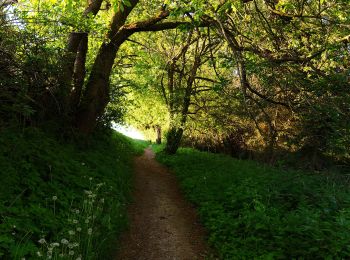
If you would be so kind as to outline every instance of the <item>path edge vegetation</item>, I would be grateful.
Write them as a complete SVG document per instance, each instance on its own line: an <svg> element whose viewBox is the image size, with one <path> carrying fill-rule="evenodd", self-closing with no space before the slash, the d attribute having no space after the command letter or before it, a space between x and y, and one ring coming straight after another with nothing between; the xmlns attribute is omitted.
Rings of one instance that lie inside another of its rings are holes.
<svg viewBox="0 0 350 260"><path fill-rule="evenodd" d="M109 259L115 254L118 236L128 225L126 207L131 195L130 191L132 186L132 157L142 154L145 144L130 139L112 130L97 131L92 138L83 139L65 139L36 128L26 128L22 130L14 129L1 130L0 135L0 206L0 259L38 259L42 258L55 259L62 257L69 259Z"/></svg>
<svg viewBox="0 0 350 260"><path fill-rule="evenodd" d="M335 173L316 173L294 170L287 170L262 164L248 160L239 160L226 155L203 152L189 148L182 148L174 155L168 155L162 151L163 147L153 145L157 160L171 169L180 182L181 189L185 196L197 209L202 223L208 231L208 241L221 259L316 259L320 258L333 259L343 259L350 256L349 237L350 219L349 178L346 174L342 175Z"/></svg>

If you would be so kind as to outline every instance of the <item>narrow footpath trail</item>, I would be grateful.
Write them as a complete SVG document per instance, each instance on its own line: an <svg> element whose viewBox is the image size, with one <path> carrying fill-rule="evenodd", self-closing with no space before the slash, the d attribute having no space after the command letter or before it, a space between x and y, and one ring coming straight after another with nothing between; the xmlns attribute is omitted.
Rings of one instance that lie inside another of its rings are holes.
<svg viewBox="0 0 350 260"><path fill-rule="evenodd" d="M155 161L154 154L150 148L145 150L144 155L135 159L135 180L134 203L129 207L130 230L121 237L122 245L117 260L188 260L205 259L207 248L204 242L205 232L198 222L196 214L193 208L188 202L186 202L180 193L176 179L166 168Z"/></svg>

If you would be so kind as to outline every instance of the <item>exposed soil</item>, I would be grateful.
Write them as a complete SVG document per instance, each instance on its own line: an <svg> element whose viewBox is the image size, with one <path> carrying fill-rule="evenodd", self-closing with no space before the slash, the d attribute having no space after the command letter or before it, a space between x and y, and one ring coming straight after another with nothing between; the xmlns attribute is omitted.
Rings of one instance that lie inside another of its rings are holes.
<svg viewBox="0 0 350 260"><path fill-rule="evenodd" d="M122 236L121 240L122 242L121 249L117 257L118 260L163 260L167 259L178 260L186 260L205 259L207 248L204 242L205 233L203 228L199 224L195 211L191 205L183 199L178 187L178 184L174 176L166 168L155 161L153 151L149 148L145 150L144 155L135 159L135 180L134 203L129 207L130 227L129 231Z"/></svg>

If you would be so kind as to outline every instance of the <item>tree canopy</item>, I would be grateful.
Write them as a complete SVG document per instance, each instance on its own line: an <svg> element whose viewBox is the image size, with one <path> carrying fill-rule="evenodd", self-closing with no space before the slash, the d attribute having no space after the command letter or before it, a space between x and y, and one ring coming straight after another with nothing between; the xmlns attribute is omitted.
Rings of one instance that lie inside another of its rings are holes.
<svg viewBox="0 0 350 260"><path fill-rule="evenodd" d="M166 137L168 153L175 153L180 143L216 151L224 151L236 156L255 156L262 153L265 160L274 162L281 151L301 152L313 166L319 167L324 156L339 160L349 157L349 98L350 9L348 0L323 1L319 0L247 0L177 1L97 0L81 1L27 0L23 1L3 1L1 5L1 84L2 90L1 123L5 125L17 122L24 124L38 124L48 121L59 121L65 129L73 129L86 134L93 132L96 127L108 125L112 121L130 123L145 131L152 131Z"/></svg>

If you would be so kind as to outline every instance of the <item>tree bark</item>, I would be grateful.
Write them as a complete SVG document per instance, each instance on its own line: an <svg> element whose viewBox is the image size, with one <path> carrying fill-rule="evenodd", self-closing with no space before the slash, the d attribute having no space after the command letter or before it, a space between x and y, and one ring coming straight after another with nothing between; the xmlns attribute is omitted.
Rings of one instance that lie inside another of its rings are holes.
<svg viewBox="0 0 350 260"><path fill-rule="evenodd" d="M130 0L130 6L126 6L123 11L119 10L113 17L108 35L108 41L103 43L96 58L80 105L75 118L75 124L78 130L84 134L88 134L92 132L96 126L98 120L102 115L109 101L109 80L115 57L120 47L133 33L141 31L148 31L151 26L164 19L169 15L169 12L162 9L157 15L147 20L125 25L126 19L130 13L140 0ZM174 28L179 25L177 23L173 23ZM163 28L159 27L160 31Z"/></svg>
<svg viewBox="0 0 350 260"><path fill-rule="evenodd" d="M102 115L109 101L109 80L115 57L122 43L126 41L133 32L122 28L125 24L126 20L130 13L140 0L130 0L130 6L126 6L115 13L112 19L109 32L107 36L107 41L103 43L100 48L91 71L82 100L75 117L75 122L76 126L81 133L88 134L93 131L97 123L98 118Z"/></svg>
<svg viewBox="0 0 350 260"><path fill-rule="evenodd" d="M70 94L70 111L74 112L77 108L79 104L81 97L82 89L84 84L84 80L86 75L86 57L88 49L88 34L86 33L82 38L78 48L74 66L73 83L73 87Z"/></svg>
<svg viewBox="0 0 350 260"><path fill-rule="evenodd" d="M62 81L64 85L64 89L63 94L66 94L67 97L72 84L72 82L74 71L74 66L77 54L78 49L82 39L86 33L75 32L71 32L69 36L67 47L65 54L63 58L64 62L63 69Z"/></svg>
<svg viewBox="0 0 350 260"><path fill-rule="evenodd" d="M88 32L71 32L68 41L66 50L63 59L64 63L62 73L62 85L61 93L63 97L63 101L66 112L68 112L68 108L72 107L69 99L70 93L76 82L81 80L73 78L75 75L80 76L80 75L75 73L76 63L81 64L82 61L84 61L84 65L83 66L85 71L85 60L86 59L82 59L81 55L78 53L83 46L85 47L85 42L81 41L85 41L88 34ZM99 11L101 7L103 0L92 0L86 8L84 12L83 18L84 18L91 14L95 16ZM86 51L87 53L87 46Z"/></svg>
<svg viewBox="0 0 350 260"><path fill-rule="evenodd" d="M109 79L116 54L120 46L127 38L123 39L121 38L117 45L112 42L108 43L103 43L96 58L82 99L75 118L76 126L81 133L88 134L93 131L97 123L97 119L102 116L103 112L109 101Z"/></svg>
<svg viewBox="0 0 350 260"><path fill-rule="evenodd" d="M166 145L165 150L164 150L167 154L172 155L176 153L180 145L183 134L183 128L179 127L173 126L169 129L169 131L167 135L167 141Z"/></svg>
<svg viewBox="0 0 350 260"><path fill-rule="evenodd" d="M139 0L129 0L131 5L124 6L123 10L120 9L113 17L107 37L108 40L101 45L99 52L96 58L81 102L75 118L75 125L80 132L87 134L91 133L94 129L97 123L98 118L101 117L109 101L109 79L117 52L122 44L134 33L144 31L158 31L170 29L173 29L182 24L184 24L182 21L178 22L158 23L168 17L170 13L162 7L159 13L149 19L129 24L124 24L133 8L138 4Z"/></svg>
<svg viewBox="0 0 350 260"><path fill-rule="evenodd" d="M161 144L162 140L161 142L162 138L161 133L162 135L161 130L161 126L157 125L156 127L157 137L156 142L157 144Z"/></svg>
<svg viewBox="0 0 350 260"><path fill-rule="evenodd" d="M167 136L167 143L164 151L168 154L175 154L178 149L180 145L183 134L184 128L186 124L189 108L191 103L191 99L193 92L193 85L196 79L197 72L201 64L201 56L205 50L199 51L199 38L196 41L196 47L194 60L193 64L190 69L188 77L186 81L186 86L183 99L181 100L181 104L175 104L174 101L168 106L170 114L170 129ZM168 84L169 84L168 88L170 97L174 95L175 88L174 75L175 64L177 60L174 58L173 62L168 71ZM182 107L180 114L180 118L179 119L174 111L175 105L180 106L175 109ZM188 44L184 46L183 50L181 51L185 56L190 44L191 39L189 38ZM179 77L182 78L186 75L184 73L185 70L183 69ZM185 58L182 65L185 69L186 63ZM168 99L171 100L171 98Z"/></svg>

